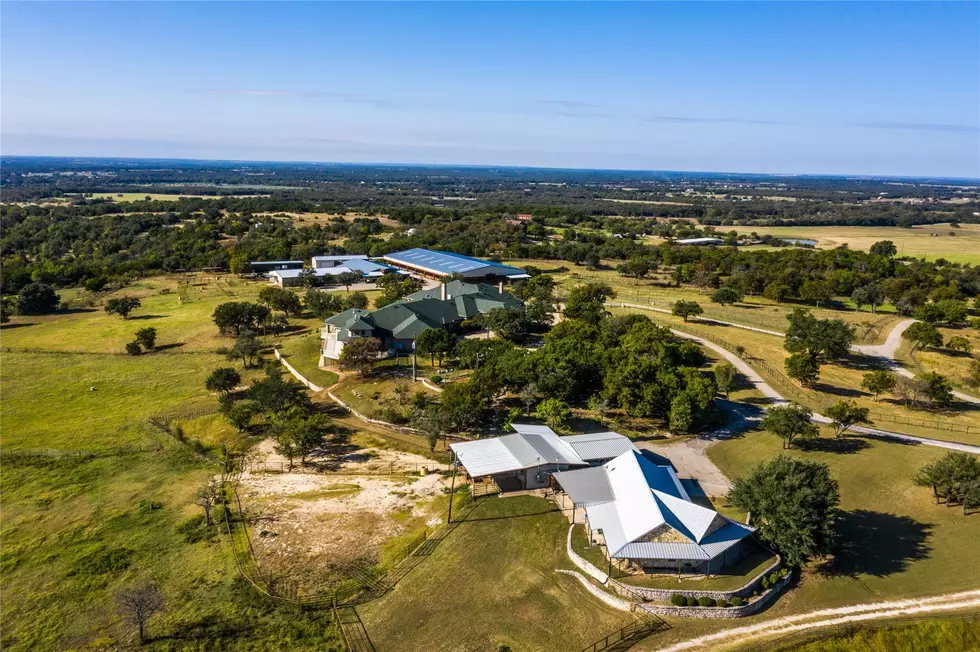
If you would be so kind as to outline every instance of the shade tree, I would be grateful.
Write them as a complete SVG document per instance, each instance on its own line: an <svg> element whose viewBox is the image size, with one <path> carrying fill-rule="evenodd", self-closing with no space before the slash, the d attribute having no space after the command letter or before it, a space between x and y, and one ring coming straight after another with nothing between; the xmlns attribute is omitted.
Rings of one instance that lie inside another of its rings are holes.
<svg viewBox="0 0 980 652"><path fill-rule="evenodd" d="M801 439L805 440L817 437L819 432L817 426L811 422L813 412L808 408L794 403L787 405L773 407L767 410L759 425L765 430L779 437L783 442L783 448L791 448L794 441Z"/></svg>
<svg viewBox="0 0 980 652"><path fill-rule="evenodd" d="M873 400L877 401L881 394L890 392L895 386L896 381L896 377L894 373L883 370L877 370L865 374L862 379L861 387L873 395Z"/></svg>
<svg viewBox="0 0 980 652"><path fill-rule="evenodd" d="M853 329L840 319L817 319L807 309L797 308L786 317L790 323L785 336L784 347L790 353L807 353L816 361L840 359L847 356L854 339Z"/></svg>
<svg viewBox="0 0 980 652"><path fill-rule="evenodd" d="M257 331L263 322L269 315L271 311L267 306L261 304L246 302L227 302L217 306L211 318L222 334L230 334L237 337L242 330Z"/></svg>
<svg viewBox="0 0 980 652"><path fill-rule="evenodd" d="M18 292L16 303L17 313L21 315L39 315L52 313L58 310L60 303L60 298L52 286L37 281L26 285Z"/></svg>
<svg viewBox="0 0 980 652"><path fill-rule="evenodd" d="M141 302L139 298L131 296L123 296L109 299L104 307L105 314L116 314L120 316L127 320L132 311L141 306Z"/></svg>
<svg viewBox="0 0 980 652"><path fill-rule="evenodd" d="M747 476L735 479L727 501L743 512L751 514L761 540L774 548L789 566L801 566L811 559L832 552L836 539L836 526L840 501L839 484L831 477L829 467L825 464L780 455L759 465Z"/></svg>
<svg viewBox="0 0 980 652"><path fill-rule="evenodd" d="M824 415L829 418L836 437L840 437L846 433L852 426L860 424L872 424L869 418L869 409L857 405L854 401L842 400L841 399L824 410Z"/></svg>
<svg viewBox="0 0 980 652"><path fill-rule="evenodd" d="M715 291L711 296L712 302L717 303L723 306L737 303L743 300L743 294L737 289L730 286L725 286Z"/></svg>
<svg viewBox="0 0 980 652"><path fill-rule="evenodd" d="M361 337L349 340L342 349L339 359L341 368L345 370L355 370L362 376L369 375L379 358L381 350L381 343L377 338L369 337Z"/></svg>
<svg viewBox="0 0 980 652"><path fill-rule="evenodd" d="M686 300L677 300L672 306L672 313L673 315L682 317L686 323L690 317L695 317L703 314L703 310L697 302Z"/></svg>

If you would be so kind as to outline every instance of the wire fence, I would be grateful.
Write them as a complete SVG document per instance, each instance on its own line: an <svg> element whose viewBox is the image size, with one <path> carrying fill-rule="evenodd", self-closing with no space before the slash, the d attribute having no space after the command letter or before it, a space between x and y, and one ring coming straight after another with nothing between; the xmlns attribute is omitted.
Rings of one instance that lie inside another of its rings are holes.
<svg viewBox="0 0 980 652"><path fill-rule="evenodd" d="M0 458L8 459L76 459L81 460L142 454L148 452L158 452L164 449L162 444L138 445L134 444L88 450L64 450L43 448L29 449L0 450Z"/></svg>
<svg viewBox="0 0 980 652"><path fill-rule="evenodd" d="M247 462L242 465L242 470L251 473L286 473L313 474L329 476L391 476L424 475L434 472L447 472L452 470L451 465L434 463L430 464L390 463L372 466L352 468L336 467L320 464L315 461L304 464L291 464L286 461L274 462L270 460L260 462Z"/></svg>
<svg viewBox="0 0 980 652"><path fill-rule="evenodd" d="M655 631L670 629L670 625L658 616L652 614L644 613L638 615L637 619L583 649L582 652L604 652L608 650L625 650Z"/></svg>
<svg viewBox="0 0 980 652"><path fill-rule="evenodd" d="M932 613L856 623L848 623L793 632L752 646L739 648L743 652L773 652L794 648L804 643L827 639L851 637L863 631L899 627L925 621L954 621L980 619L980 612L962 613L940 614ZM980 637L975 630L963 633L972 638L975 644L980 645Z"/></svg>

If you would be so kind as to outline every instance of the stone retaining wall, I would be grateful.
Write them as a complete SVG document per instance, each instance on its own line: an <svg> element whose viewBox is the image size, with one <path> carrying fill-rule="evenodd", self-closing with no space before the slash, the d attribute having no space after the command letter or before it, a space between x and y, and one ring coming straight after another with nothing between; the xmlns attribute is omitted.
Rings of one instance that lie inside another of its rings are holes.
<svg viewBox="0 0 980 652"><path fill-rule="evenodd" d="M573 563L586 573L601 583L606 585L609 576L582 557L575 552L572 547L572 535L574 524L569 527L567 538L567 552Z"/></svg>
<svg viewBox="0 0 980 652"><path fill-rule="evenodd" d="M382 426L389 429L410 434L422 435L426 434L420 430L383 421L370 418L360 413L331 392L327 390L327 395L336 403L351 412L357 418L362 421Z"/></svg>
<svg viewBox="0 0 980 652"><path fill-rule="evenodd" d="M736 589L727 591L715 590L681 589L659 589L632 585L613 579L609 581L610 588L621 595L639 595L648 600L669 600L675 594L697 598L704 597L730 600L734 597L746 598L756 591L760 589L762 582L765 577L781 568L781 560L778 555L774 562L746 584Z"/></svg>
<svg viewBox="0 0 980 652"><path fill-rule="evenodd" d="M317 392L323 391L323 388L311 382L296 370L289 362L284 359L277 348L274 348L274 355L298 381L311 390Z"/></svg>
<svg viewBox="0 0 980 652"><path fill-rule="evenodd" d="M656 615L680 617L699 619L729 619L746 617L755 614L773 602L792 579L792 574L787 574L785 577L755 600L739 607L679 607L675 606L644 603L637 603L636 608Z"/></svg>

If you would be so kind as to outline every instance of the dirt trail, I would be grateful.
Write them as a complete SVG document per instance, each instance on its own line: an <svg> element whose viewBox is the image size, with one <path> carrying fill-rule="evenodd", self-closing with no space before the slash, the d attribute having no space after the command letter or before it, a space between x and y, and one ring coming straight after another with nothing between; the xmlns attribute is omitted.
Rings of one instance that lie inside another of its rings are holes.
<svg viewBox="0 0 980 652"><path fill-rule="evenodd" d="M781 636L804 630L873 620L928 613L946 612L980 607L980 589L919 599L912 599L856 605L822 610L780 618L749 626L735 628L691 639L660 649L659 652L681 652L686 650L719 649L757 639Z"/></svg>

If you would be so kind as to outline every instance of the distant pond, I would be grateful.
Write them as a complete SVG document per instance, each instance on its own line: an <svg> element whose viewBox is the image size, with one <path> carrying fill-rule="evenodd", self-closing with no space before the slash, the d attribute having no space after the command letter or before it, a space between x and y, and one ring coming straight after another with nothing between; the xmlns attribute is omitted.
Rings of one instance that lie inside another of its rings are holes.
<svg viewBox="0 0 980 652"><path fill-rule="evenodd" d="M813 246L817 245L817 240L798 238L779 238L789 244L794 245Z"/></svg>

